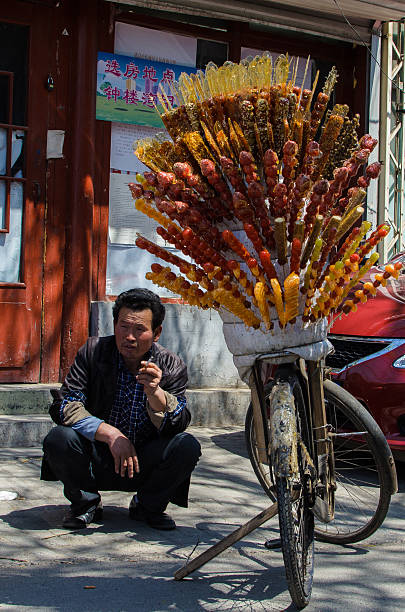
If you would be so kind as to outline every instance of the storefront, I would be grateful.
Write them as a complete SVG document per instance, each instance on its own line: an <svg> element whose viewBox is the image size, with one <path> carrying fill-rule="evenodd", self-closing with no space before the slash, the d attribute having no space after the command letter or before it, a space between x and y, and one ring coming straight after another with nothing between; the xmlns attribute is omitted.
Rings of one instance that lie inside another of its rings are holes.
<svg viewBox="0 0 405 612"><path fill-rule="evenodd" d="M135 285L147 285L144 276L151 262L150 256L135 247L136 232L153 232L153 225L146 226L134 209L127 184L142 167L132 153L133 141L153 135L161 129L152 102L158 82L167 82L170 96L170 82L181 71L202 70L210 60L219 65L227 60L236 61L267 50L300 58L298 72L310 82L318 70L320 87L333 64L340 73L334 101L349 104L353 112L361 114L361 131L368 127L368 90L369 54L366 45L354 43L358 35L368 44L376 20L400 18L401 1L383 9L373 6L375 19L366 19L352 11L361 3L354 1L345 3L354 33L341 16L322 13L320 2L311 2L303 13L290 7L280 10L273 1L265 10L243 2L116 2L93 0L77 3L72 0L16 1L0 9L1 46L0 163L0 382L43 382L59 380L88 334L92 303L110 302L116 294ZM173 302L167 293L161 292L162 297Z"/></svg>

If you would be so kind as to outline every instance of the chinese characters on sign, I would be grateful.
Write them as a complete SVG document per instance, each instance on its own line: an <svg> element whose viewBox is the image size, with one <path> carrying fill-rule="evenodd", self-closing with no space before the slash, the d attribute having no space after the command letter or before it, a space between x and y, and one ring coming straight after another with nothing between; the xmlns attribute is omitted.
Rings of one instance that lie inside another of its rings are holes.
<svg viewBox="0 0 405 612"><path fill-rule="evenodd" d="M177 80L182 72L193 73L193 68L138 58L99 52L98 56L97 71L97 86L96 119L121 122L154 127L161 127L162 123L156 108L160 106L158 91L164 90L164 97L172 106L176 105L172 84Z"/></svg>

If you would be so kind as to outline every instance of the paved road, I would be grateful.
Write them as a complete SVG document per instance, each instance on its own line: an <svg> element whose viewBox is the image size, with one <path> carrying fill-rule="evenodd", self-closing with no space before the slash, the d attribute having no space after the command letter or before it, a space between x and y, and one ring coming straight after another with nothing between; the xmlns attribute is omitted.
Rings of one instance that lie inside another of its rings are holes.
<svg viewBox="0 0 405 612"><path fill-rule="evenodd" d="M203 456L193 476L189 510L170 507L179 529L169 533L153 531L141 524L131 522L126 515L130 494L107 493L103 495L105 510L104 522L82 531L68 532L60 527L65 505L59 484L39 482L40 449L0 449L0 490L15 490L20 494L17 500L0 502L0 611L111 612L154 611L240 611L293 610L286 584L281 552L266 550L262 545L267 538L277 536L277 520L273 519L183 581L178 583L172 578L175 571L187 561L232 531L267 506L268 502L257 483L247 458L242 434L238 429L193 429L203 445ZM401 611L405 609L405 545L404 524L405 468L400 475L400 492L394 496L387 519L381 529L369 539L359 544L343 547L317 543L315 578L312 600L307 610L325 612L350 611Z"/></svg>

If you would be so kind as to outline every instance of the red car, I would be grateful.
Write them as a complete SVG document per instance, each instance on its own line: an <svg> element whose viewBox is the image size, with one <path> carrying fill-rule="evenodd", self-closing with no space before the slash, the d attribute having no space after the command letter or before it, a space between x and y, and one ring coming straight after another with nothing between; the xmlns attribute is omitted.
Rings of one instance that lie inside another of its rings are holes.
<svg viewBox="0 0 405 612"><path fill-rule="evenodd" d="M326 365L332 368L332 379L346 389L368 409L385 434L394 456L398 460L405 461L405 268L403 268L397 280L389 279L386 287L379 286L375 297L370 299L364 304L359 304L357 311L343 316L334 322L329 337L335 349L335 353L327 358ZM376 273L385 272L381 267L374 267L361 281L373 280ZM389 263L400 261L405 267L405 251L395 256Z"/></svg>

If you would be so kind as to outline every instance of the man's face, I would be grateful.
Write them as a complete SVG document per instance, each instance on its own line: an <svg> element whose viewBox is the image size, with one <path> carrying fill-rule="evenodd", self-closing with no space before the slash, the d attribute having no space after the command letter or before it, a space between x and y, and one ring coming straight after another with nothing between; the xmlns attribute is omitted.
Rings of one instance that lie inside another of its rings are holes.
<svg viewBox="0 0 405 612"><path fill-rule="evenodd" d="M138 367L142 358L151 347L154 341L157 341L161 333L161 325L155 330L152 329L152 312L149 308L141 311L134 311L126 307L122 307L119 312L118 319L114 326L114 330L117 348L123 357L126 364Z"/></svg>

